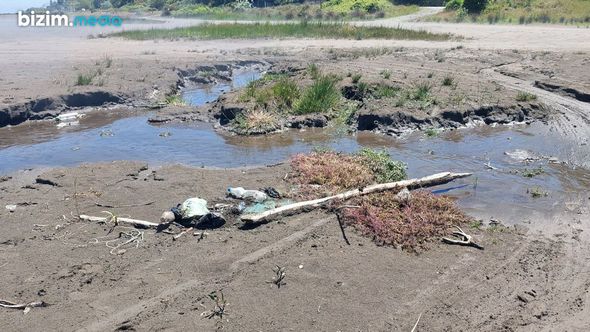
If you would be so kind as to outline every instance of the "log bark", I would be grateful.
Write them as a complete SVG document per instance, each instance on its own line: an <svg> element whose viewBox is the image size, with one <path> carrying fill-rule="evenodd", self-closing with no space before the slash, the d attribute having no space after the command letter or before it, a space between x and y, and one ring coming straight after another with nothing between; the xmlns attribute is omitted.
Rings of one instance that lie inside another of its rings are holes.
<svg viewBox="0 0 590 332"><path fill-rule="evenodd" d="M396 189L400 190L404 188L413 189L438 185L447 183L460 178L468 177L472 173L460 173L444 172L420 178L411 179L388 183L371 185L363 188L351 190L343 193L318 199L294 203L273 209L257 214L249 214L241 216L241 220L247 223L255 223L280 214L287 213L293 213L302 209L311 209L319 207L330 201L338 199L343 200L347 200L351 198L368 194L373 193Z"/></svg>
<svg viewBox="0 0 590 332"><path fill-rule="evenodd" d="M117 217L117 221L120 222L127 223L136 226L138 226L146 228L157 228L160 224L148 221L133 219L129 218ZM100 217L84 215L80 215L79 217L81 220L97 222L105 222L111 218L104 217Z"/></svg>

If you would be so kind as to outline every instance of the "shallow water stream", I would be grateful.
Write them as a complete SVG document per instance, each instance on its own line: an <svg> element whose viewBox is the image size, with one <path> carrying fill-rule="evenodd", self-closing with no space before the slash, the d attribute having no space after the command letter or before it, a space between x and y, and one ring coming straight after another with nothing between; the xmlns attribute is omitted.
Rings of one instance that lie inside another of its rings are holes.
<svg viewBox="0 0 590 332"><path fill-rule="evenodd" d="M45 123L11 128L0 128L0 175L28 168L47 166L73 166L81 163L117 160L144 160L154 166L172 163L212 167L234 167L270 164L285 161L291 154L309 151L318 145L352 153L362 147L387 148L393 158L407 162L409 177L422 176L443 171L474 172L472 177L446 185L447 194L460 198L459 203L473 214L485 218L493 217L512 222L534 223L537 218L568 209L575 210L581 201L587 200L590 186L590 172L574 166L579 160L590 156L587 146L575 146L552 131L550 126L542 124L492 128L487 126L442 133L430 138L421 133L415 133L403 138L389 137L367 132L360 132L354 135L341 134L335 129L322 129L292 130L264 137L241 137L219 135L207 124L154 126L147 123L149 113L125 118L90 116L80 119L80 126L56 130L54 124ZM231 84L222 84L209 89L184 90L183 96L190 104L198 105L215 100L222 92L242 86L259 76L248 71L235 76ZM522 171L541 167L544 173L532 178L523 177ZM536 188L549 195L535 198L526 191ZM27 144L19 144L14 135L29 137ZM522 153L531 158L527 163L517 159Z"/></svg>

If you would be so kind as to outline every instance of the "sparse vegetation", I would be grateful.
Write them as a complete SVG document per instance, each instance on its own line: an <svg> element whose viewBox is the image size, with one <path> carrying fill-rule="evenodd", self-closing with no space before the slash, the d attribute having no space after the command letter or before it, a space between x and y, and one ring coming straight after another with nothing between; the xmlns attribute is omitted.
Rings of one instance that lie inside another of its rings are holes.
<svg viewBox="0 0 590 332"><path fill-rule="evenodd" d="M542 189L543 188L538 187L535 187L527 189L527 193L531 195L531 197L536 198L545 197L549 195L550 194Z"/></svg>
<svg viewBox="0 0 590 332"><path fill-rule="evenodd" d="M351 76L352 83L355 84L359 82L362 77L362 74L358 73L356 73Z"/></svg>
<svg viewBox="0 0 590 332"><path fill-rule="evenodd" d="M166 39L175 39L179 38L194 39L259 38L284 38L288 37L303 38L309 37L318 38L365 39L399 39L445 41L451 38L451 34L439 34L409 29L365 26L355 26L344 23L323 23L301 22L299 23L282 23L274 24L266 23L244 24L237 23L209 24L204 24L196 26L171 29L129 30L111 34L111 36L137 40Z"/></svg>
<svg viewBox="0 0 590 332"><path fill-rule="evenodd" d="M382 70L380 73L383 78L385 79L389 79L391 76L391 71L387 70Z"/></svg>
<svg viewBox="0 0 590 332"><path fill-rule="evenodd" d="M521 173L523 177L532 178L545 173L545 170L541 167L536 167L538 168L528 169L524 169Z"/></svg>
<svg viewBox="0 0 590 332"><path fill-rule="evenodd" d="M172 94L165 97L166 104L173 106L182 106L187 104L185 102L180 95L176 94Z"/></svg>
<svg viewBox="0 0 590 332"><path fill-rule="evenodd" d="M429 128L425 130L424 133L427 137L434 137L438 136L439 133L437 129L433 128Z"/></svg>
<svg viewBox="0 0 590 332"><path fill-rule="evenodd" d="M518 93L516 97L516 101L521 102L529 102L537 99L537 96L533 94L526 92L522 92L522 91Z"/></svg>
<svg viewBox="0 0 590 332"><path fill-rule="evenodd" d="M380 84L375 87L375 89L373 93L373 97L380 99L389 98L393 98L397 95L401 88L384 84Z"/></svg>
<svg viewBox="0 0 590 332"><path fill-rule="evenodd" d="M83 74L79 73L77 77L76 85L81 86L91 85L94 78L96 75L95 73L91 73Z"/></svg>
<svg viewBox="0 0 590 332"><path fill-rule="evenodd" d="M443 78L442 83L442 85L445 86L452 86L454 83L454 77L449 75L447 75Z"/></svg>

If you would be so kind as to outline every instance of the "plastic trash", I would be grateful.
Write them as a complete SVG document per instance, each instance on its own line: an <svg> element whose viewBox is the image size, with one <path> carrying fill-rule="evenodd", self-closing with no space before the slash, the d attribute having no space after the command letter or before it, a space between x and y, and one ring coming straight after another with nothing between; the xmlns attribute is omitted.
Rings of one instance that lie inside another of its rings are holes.
<svg viewBox="0 0 590 332"><path fill-rule="evenodd" d="M281 198L281 194L274 188L272 187L267 187L261 190L269 196L269 197L279 199Z"/></svg>
<svg viewBox="0 0 590 332"><path fill-rule="evenodd" d="M17 206L18 205L11 204L10 205L6 205L5 207L7 211L8 210L10 212L14 212L16 210Z"/></svg>
<svg viewBox="0 0 590 332"><path fill-rule="evenodd" d="M207 208L207 201L203 199L194 197L196 198L190 198L184 201L181 206L180 210L183 218L187 219L189 218L200 217L208 214L211 212Z"/></svg>
<svg viewBox="0 0 590 332"><path fill-rule="evenodd" d="M231 188L232 187L228 188L228 194L232 197L239 199L250 200L256 202L262 202L268 199L268 196L263 192L256 190L247 190L241 187Z"/></svg>
<svg viewBox="0 0 590 332"><path fill-rule="evenodd" d="M255 214L264 212L281 206L290 204L294 203L292 200L288 199L284 199L282 200L276 201L272 200L268 200L264 202L258 203L256 203L243 209L243 213L248 214Z"/></svg>

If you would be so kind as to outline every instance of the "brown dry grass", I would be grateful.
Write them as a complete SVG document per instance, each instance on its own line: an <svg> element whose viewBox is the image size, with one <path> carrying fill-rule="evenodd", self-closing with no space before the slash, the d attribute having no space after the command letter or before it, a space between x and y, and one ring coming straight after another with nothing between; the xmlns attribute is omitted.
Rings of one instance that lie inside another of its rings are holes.
<svg viewBox="0 0 590 332"><path fill-rule="evenodd" d="M360 157L356 156L333 152L313 152L309 154L297 154L291 158L291 165L294 173L290 180L296 184L307 185L317 185L322 186L322 191L327 193L365 186L374 183L375 179L369 167L361 162Z"/></svg>

